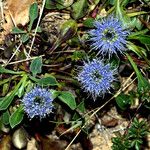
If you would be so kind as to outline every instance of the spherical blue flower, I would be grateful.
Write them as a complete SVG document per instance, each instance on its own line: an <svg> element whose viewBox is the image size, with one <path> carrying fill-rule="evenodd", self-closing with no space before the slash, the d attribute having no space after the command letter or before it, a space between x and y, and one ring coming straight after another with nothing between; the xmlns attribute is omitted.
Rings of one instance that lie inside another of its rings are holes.
<svg viewBox="0 0 150 150"><path fill-rule="evenodd" d="M39 87L35 87L35 88L30 91L30 92L25 94L24 98L22 100L24 107L25 112L26 112L31 119L34 117L39 117L41 119L45 117L46 117L46 115L50 113L51 111L52 113L53 103L52 105L53 100L51 92L50 92L45 89Z"/></svg>
<svg viewBox="0 0 150 150"><path fill-rule="evenodd" d="M111 69L111 65L109 64L107 64L105 65L102 60L94 59L93 61L89 62L84 62L84 66L83 66L81 71L79 73L77 78L79 82L80 82L83 87L83 88L85 91L90 93L94 99L98 96L102 96L110 90L112 86L112 83L116 80L114 76L117 72L116 69Z"/></svg>
<svg viewBox="0 0 150 150"><path fill-rule="evenodd" d="M109 58L112 54L116 54L116 56L118 52L123 53L126 49L126 45L127 41L126 39L130 32L125 29L124 28L121 22L116 18L112 16L110 16L106 18L101 20L102 21L95 21L94 23L95 29L93 29L90 31L89 32L91 38L90 39L90 40L92 43L91 47L96 50L98 51L98 55L100 53L103 55L109 54Z"/></svg>

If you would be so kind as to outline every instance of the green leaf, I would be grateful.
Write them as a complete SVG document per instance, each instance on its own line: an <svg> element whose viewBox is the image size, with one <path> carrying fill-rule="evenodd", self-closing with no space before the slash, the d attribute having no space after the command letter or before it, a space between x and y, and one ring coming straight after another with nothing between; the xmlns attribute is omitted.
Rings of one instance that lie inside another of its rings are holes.
<svg viewBox="0 0 150 150"><path fill-rule="evenodd" d="M132 51L138 55L140 57L146 56L147 54L146 55L146 50L143 48L138 46L133 43L128 41L128 44L126 45L128 49Z"/></svg>
<svg viewBox="0 0 150 150"><path fill-rule="evenodd" d="M3 98L0 102L0 110L4 110L8 108L8 107L11 103L14 98L16 93L14 91L16 90L13 91Z"/></svg>
<svg viewBox="0 0 150 150"><path fill-rule="evenodd" d="M37 3L33 3L30 7L29 13L30 21L30 22L28 30L31 31L34 20L38 17L38 4Z"/></svg>
<svg viewBox="0 0 150 150"><path fill-rule="evenodd" d="M67 7L71 6L73 4L74 0L61 0L64 2L62 2L64 7L66 8ZM58 6L57 7L58 9Z"/></svg>
<svg viewBox="0 0 150 150"><path fill-rule="evenodd" d="M10 115L8 110L6 111L2 114L2 118L3 124L8 125L9 123L9 119Z"/></svg>
<svg viewBox="0 0 150 150"><path fill-rule="evenodd" d="M84 100L76 107L83 113L87 110L85 108L85 104Z"/></svg>
<svg viewBox="0 0 150 150"><path fill-rule="evenodd" d="M17 110L10 116L9 121L11 128L13 128L19 124L20 124L23 119L24 115L23 106L19 106L21 107L17 108Z"/></svg>
<svg viewBox="0 0 150 150"><path fill-rule="evenodd" d="M52 76L50 77L51 76L43 78L38 81L39 84L45 86L50 86L48 85L53 86L58 85L58 82L57 82L55 77Z"/></svg>
<svg viewBox="0 0 150 150"><path fill-rule="evenodd" d="M20 81L15 87L15 89L8 94L8 95L3 98L0 98L1 99L0 102L0 110L4 110L8 108L15 96L16 94L17 96L17 92L22 83L27 77L27 75L24 75Z"/></svg>
<svg viewBox="0 0 150 150"><path fill-rule="evenodd" d="M123 9L120 4L120 0L116 0L115 2L116 12L116 16L120 19L122 20L123 18ZM123 20L123 22L124 22L124 21Z"/></svg>
<svg viewBox="0 0 150 150"><path fill-rule="evenodd" d="M142 22L138 19L140 18L134 17L131 19L130 27L133 28L137 28L140 32L142 30L143 26Z"/></svg>
<svg viewBox="0 0 150 150"><path fill-rule="evenodd" d="M82 115L83 115L83 113L85 113L86 110L86 108L85 108L85 101L83 100L80 103L79 105L77 105L76 109L77 111L76 110L72 118L73 120L77 121L78 119L81 118ZM78 112L78 113L77 113Z"/></svg>
<svg viewBox="0 0 150 150"><path fill-rule="evenodd" d="M4 96L7 94L9 89L10 83L5 83L2 88L2 92L1 95Z"/></svg>
<svg viewBox="0 0 150 150"><path fill-rule="evenodd" d="M87 53L86 55L85 51L81 50L79 51L74 51L71 57L72 61L76 61L81 60L85 58L86 58Z"/></svg>
<svg viewBox="0 0 150 150"><path fill-rule="evenodd" d="M137 66L133 60L129 55L130 54L126 54L128 59L129 60L131 64L134 69L138 79L138 92L143 92L143 90L148 90L149 89L150 91L150 84L148 80L142 76L142 73L138 70Z"/></svg>
<svg viewBox="0 0 150 150"><path fill-rule="evenodd" d="M94 27L94 24L93 24L95 20L93 19L95 18L87 18L87 19L83 21L83 24L85 27L92 28Z"/></svg>
<svg viewBox="0 0 150 150"><path fill-rule="evenodd" d="M56 0L54 1L50 0L46 0L45 8L48 9L60 9L58 10L63 9L70 6L73 2L72 0L67 1L69 0L66 1L62 0Z"/></svg>
<svg viewBox="0 0 150 150"><path fill-rule="evenodd" d="M56 0L59 2L56 2L56 8L59 10L64 9L65 7L69 7L67 6L68 5L64 6L64 0Z"/></svg>
<svg viewBox="0 0 150 150"><path fill-rule="evenodd" d="M74 20L71 19L66 21L60 26L60 34L59 32L60 36L59 34L60 38L64 38L61 40L65 41L71 38L76 34L77 30L77 22Z"/></svg>
<svg viewBox="0 0 150 150"><path fill-rule="evenodd" d="M42 69L42 58L40 57L38 57L33 60L32 61L30 65L30 70L32 73L34 77L39 73L41 73Z"/></svg>
<svg viewBox="0 0 150 150"><path fill-rule="evenodd" d="M139 40L142 44L145 44L150 45L150 36L146 35L139 35L137 36L133 36L130 38L135 39Z"/></svg>
<svg viewBox="0 0 150 150"><path fill-rule="evenodd" d="M25 32L27 31L22 30L17 27L15 27L12 29L12 33L17 34L27 33Z"/></svg>
<svg viewBox="0 0 150 150"><path fill-rule="evenodd" d="M108 0L109 2L109 4L114 5L115 4L115 0Z"/></svg>
<svg viewBox="0 0 150 150"><path fill-rule="evenodd" d="M13 71L8 69L6 69L0 65L0 73L4 74L2 73L15 74L21 74L25 72L19 71L21 72L17 71Z"/></svg>
<svg viewBox="0 0 150 150"><path fill-rule="evenodd" d="M45 7L47 9L56 9L57 8L55 2L54 2L50 0L46 0Z"/></svg>
<svg viewBox="0 0 150 150"><path fill-rule="evenodd" d="M38 26L37 31L37 33L41 33L42 31L41 27Z"/></svg>
<svg viewBox="0 0 150 150"><path fill-rule="evenodd" d="M121 94L116 97L116 102L119 107L123 110L127 109L131 103L130 96L129 95Z"/></svg>
<svg viewBox="0 0 150 150"><path fill-rule="evenodd" d="M121 20L124 26L128 26L126 25L131 23L129 22L131 22L129 17L128 17L123 9L124 8L120 5L121 1L122 0L115 0L116 16L117 18Z"/></svg>
<svg viewBox="0 0 150 150"><path fill-rule="evenodd" d="M17 92L18 97L21 98L23 96L25 89L26 85L27 87L28 81L27 83L28 79L27 81L28 78L26 76L26 79L25 77L23 81L22 79L22 83Z"/></svg>
<svg viewBox="0 0 150 150"><path fill-rule="evenodd" d="M4 79L1 81L0 82L0 87L3 83L4 84L11 81L12 80L18 77L18 75L13 75L13 76L6 79Z"/></svg>
<svg viewBox="0 0 150 150"><path fill-rule="evenodd" d="M113 57L107 62L111 64L111 68L114 69L119 67L120 63L120 59L116 56Z"/></svg>
<svg viewBox="0 0 150 150"><path fill-rule="evenodd" d="M26 34L22 34L21 37L22 42L24 43L29 40L29 34L27 32Z"/></svg>
<svg viewBox="0 0 150 150"><path fill-rule="evenodd" d="M132 32L128 37L128 39L132 39L132 37L137 36L143 35L147 33L149 30L150 29L143 29L145 30L135 31L137 32Z"/></svg>
<svg viewBox="0 0 150 150"><path fill-rule="evenodd" d="M138 139L135 143L135 148L136 150L140 150L140 144L141 144L143 143L140 143L141 141L139 143Z"/></svg>
<svg viewBox="0 0 150 150"><path fill-rule="evenodd" d="M54 100L56 98L60 95L60 91L58 91L51 89L50 91Z"/></svg>
<svg viewBox="0 0 150 150"><path fill-rule="evenodd" d="M85 16L88 9L88 4L87 0L79 0L73 4L72 7L72 13L71 14L74 19L76 19L76 20L81 18Z"/></svg>
<svg viewBox="0 0 150 150"><path fill-rule="evenodd" d="M50 76L40 79L35 78L31 76L30 77L31 79L39 84L39 85L44 86L54 86L58 85L58 83L55 77L53 76L48 75Z"/></svg>
<svg viewBox="0 0 150 150"><path fill-rule="evenodd" d="M145 11L137 11L139 12L135 12L127 13L127 16L132 17L133 17L137 16L142 15L149 13Z"/></svg>
<svg viewBox="0 0 150 150"><path fill-rule="evenodd" d="M60 95L58 97L62 102L69 106L72 110L76 109L76 103L75 98L73 94L67 91L63 91L59 93Z"/></svg>
<svg viewBox="0 0 150 150"><path fill-rule="evenodd" d="M5 79L1 81L0 82L0 86L3 84L5 84L13 79L9 78L6 78L8 79Z"/></svg>

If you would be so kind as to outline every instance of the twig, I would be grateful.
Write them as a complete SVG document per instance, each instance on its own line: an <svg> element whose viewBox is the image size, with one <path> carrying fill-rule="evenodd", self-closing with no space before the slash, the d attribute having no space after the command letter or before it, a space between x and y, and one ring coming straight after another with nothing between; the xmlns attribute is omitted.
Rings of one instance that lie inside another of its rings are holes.
<svg viewBox="0 0 150 150"><path fill-rule="evenodd" d="M37 56L25 59L13 62L12 62L6 65L10 65L20 63L27 61L32 60L38 57L43 57L45 55L39 55L41 56ZM2 66L6 66L4 65L6 64L2 65Z"/></svg>
<svg viewBox="0 0 150 150"><path fill-rule="evenodd" d="M10 59L3 65L6 66L9 64L9 63L13 58L19 50L20 46L21 48L22 43L23 42L21 42L15 51L12 55Z"/></svg>
<svg viewBox="0 0 150 150"><path fill-rule="evenodd" d="M11 12L9 10L9 14L14 25L16 28L17 25L13 16Z"/></svg>
<svg viewBox="0 0 150 150"><path fill-rule="evenodd" d="M116 94L109 99L106 103L101 106L97 108L98 109L94 111L89 117L90 120L95 114L96 114L105 106L112 100L120 94L122 90L124 90L128 87L134 82L136 78L133 80L132 79L132 83L131 81L128 85L126 85L134 74L134 71L125 82L126 83L122 84L127 86L122 89L121 87ZM80 134L82 130L87 124L87 122L85 122L85 123L82 127L78 132L77 134L69 144L66 148L65 150L68 150L71 145L79 134Z"/></svg>
<svg viewBox="0 0 150 150"><path fill-rule="evenodd" d="M1 13L2 21L4 24L4 16L3 5L2 0L0 0L0 5Z"/></svg>
<svg viewBox="0 0 150 150"><path fill-rule="evenodd" d="M30 58L30 54L32 50L33 45L35 40L35 38L39 24L40 24L40 22L43 12L46 1L47 0L43 0L43 2L42 6L38 20L35 31L33 37L30 49L28 55L27 59Z"/></svg>

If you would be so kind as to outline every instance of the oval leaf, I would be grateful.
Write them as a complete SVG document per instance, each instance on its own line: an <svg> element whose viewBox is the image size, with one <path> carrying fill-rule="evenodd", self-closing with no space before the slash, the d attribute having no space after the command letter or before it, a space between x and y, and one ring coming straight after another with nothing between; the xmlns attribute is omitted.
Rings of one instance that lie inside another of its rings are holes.
<svg viewBox="0 0 150 150"><path fill-rule="evenodd" d="M24 43L29 40L29 34L27 32L26 34L22 34L21 39L23 43Z"/></svg>
<svg viewBox="0 0 150 150"><path fill-rule="evenodd" d="M12 33L17 34L22 33L26 33L26 31L22 30L17 27L15 27L12 29Z"/></svg>
<svg viewBox="0 0 150 150"><path fill-rule="evenodd" d="M13 128L19 124L20 124L23 119L24 115L23 106L21 106L10 116L9 121L11 128Z"/></svg>
<svg viewBox="0 0 150 150"><path fill-rule="evenodd" d="M41 71L42 67L42 58L41 57L37 57L39 58L34 58L36 59L32 60L30 67L30 70L35 78L36 74L41 73L42 69Z"/></svg>
<svg viewBox="0 0 150 150"><path fill-rule="evenodd" d="M83 24L85 27L92 28L94 27L94 20L95 22L94 18L87 18L87 19L83 21Z"/></svg>
<svg viewBox="0 0 150 150"><path fill-rule="evenodd" d="M29 32L31 29L34 21L38 16L38 4L37 3L33 3L30 8L29 13L30 21L29 28Z"/></svg>
<svg viewBox="0 0 150 150"><path fill-rule="evenodd" d="M51 76L52 77L48 76L50 77L46 77L38 80L38 83L41 85L46 86L50 86L48 85L53 86L58 85L58 82L57 82L55 77Z"/></svg>
<svg viewBox="0 0 150 150"><path fill-rule="evenodd" d="M58 85L58 83L55 77L54 76L50 76L40 79L35 78L31 76L30 75L30 79L36 82L42 86L53 86Z"/></svg>
<svg viewBox="0 0 150 150"><path fill-rule="evenodd" d="M86 15L86 13L88 9L88 4L87 0L79 0L73 4L72 7L72 17L75 19L79 19Z"/></svg>
<svg viewBox="0 0 150 150"><path fill-rule="evenodd" d="M8 125L9 123L9 119L10 115L8 110L4 112L2 116L2 120L5 125Z"/></svg>
<svg viewBox="0 0 150 150"><path fill-rule="evenodd" d="M116 102L119 107L123 110L124 110L129 106L131 102L130 97L129 95L121 94L116 97Z"/></svg>
<svg viewBox="0 0 150 150"><path fill-rule="evenodd" d="M8 108L8 107L11 103L14 98L14 97L16 93L12 92L10 93L6 96L0 101L0 110L4 110Z"/></svg>
<svg viewBox="0 0 150 150"><path fill-rule="evenodd" d="M47 9L56 9L56 4L54 3L57 3L50 0L46 0L45 7Z"/></svg>
<svg viewBox="0 0 150 150"><path fill-rule="evenodd" d="M65 91L67 92L63 91L59 93L61 94L57 97L62 101L62 102L66 104L73 110L76 108L76 103L75 98L72 93L71 93L67 91Z"/></svg>

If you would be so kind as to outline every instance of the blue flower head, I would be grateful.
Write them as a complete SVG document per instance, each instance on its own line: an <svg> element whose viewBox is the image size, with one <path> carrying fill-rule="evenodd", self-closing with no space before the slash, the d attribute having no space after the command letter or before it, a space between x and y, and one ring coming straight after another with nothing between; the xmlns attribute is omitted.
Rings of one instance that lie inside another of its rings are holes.
<svg viewBox="0 0 150 150"><path fill-rule="evenodd" d="M25 94L24 98L22 100L24 107L25 112L26 112L31 119L34 117L39 117L41 119L46 117L46 115L52 112L53 104L52 105L53 100L51 92L50 92L45 89L39 87L35 87L35 88L30 91L30 92Z"/></svg>
<svg viewBox="0 0 150 150"><path fill-rule="evenodd" d="M112 84L115 80L115 78L114 76L116 73L117 72L116 69L111 69L111 65L109 64L107 64L105 65L102 60L96 59L95 59L90 62L84 62L84 65L79 73L77 78L79 82L80 82L83 87L83 88L85 91L90 93L94 99L99 96L103 96L105 93L109 92L112 86Z"/></svg>
<svg viewBox="0 0 150 150"><path fill-rule="evenodd" d="M90 31L89 32L91 38L90 39L91 43L92 42L91 48L97 50L99 55L99 53L103 55L109 54L109 58L112 54L116 54L116 56L118 52L123 53L126 49L126 45L127 41L126 39L130 32L124 29L124 28L121 21L120 21L116 18L112 16L108 16L110 17L105 18L100 21L95 21L94 23L95 29L93 29Z"/></svg>

